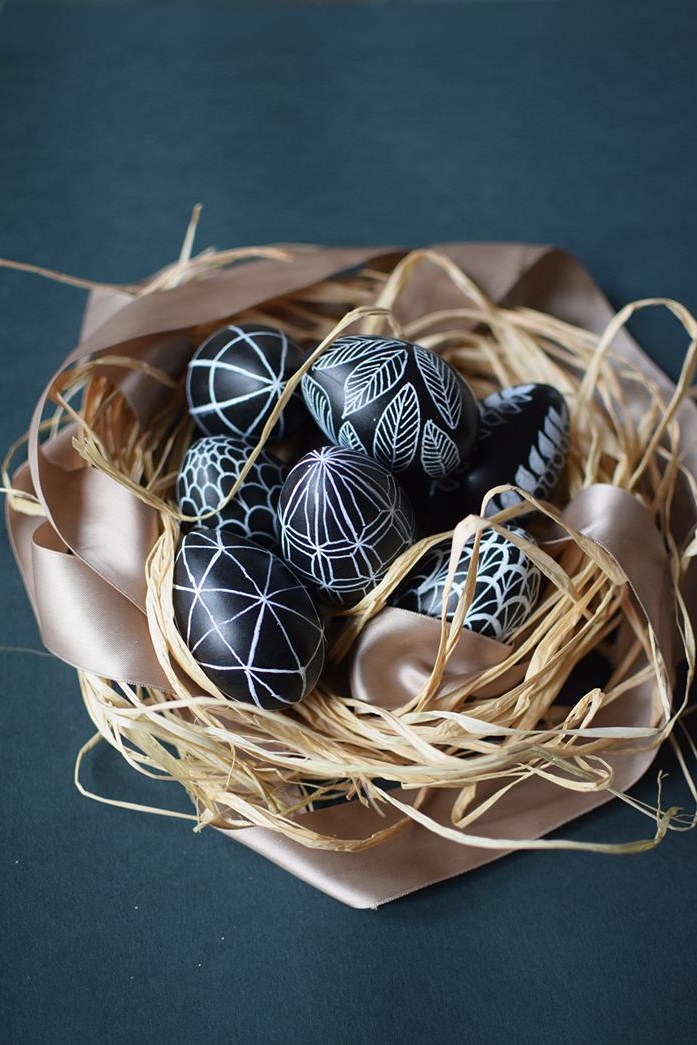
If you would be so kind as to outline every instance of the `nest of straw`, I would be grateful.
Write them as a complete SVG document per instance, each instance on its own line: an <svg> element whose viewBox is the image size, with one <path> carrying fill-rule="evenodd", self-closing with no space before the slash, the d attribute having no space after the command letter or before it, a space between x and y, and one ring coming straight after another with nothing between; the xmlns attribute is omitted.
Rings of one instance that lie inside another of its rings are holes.
<svg viewBox="0 0 697 1045"><path fill-rule="evenodd" d="M80 670L81 694L99 733L140 773L179 782L194 800L196 825L232 828L263 826L311 847L350 851L376 845L410 819L453 841L508 791L537 775L574 790L613 790L609 756L629 739L620 730L592 732L595 717L632 686L650 679L664 713L661 727L642 744L659 745L671 731L680 708L671 711L672 682L621 576L589 542L571 541L557 556L525 544L546 579L535 614L510 638L511 654L500 664L440 697L439 686L462 627L473 585L466 586L454 621L441 620L441 640L430 679L405 705L389 711L353 698L345 689L345 671L358 637L416 561L442 534L418 542L395 562L380 585L351 610L338 611L332 625L329 664L314 692L288 712L265 711L226 699L199 669L175 628L172 606L172 571L182 520L175 507L173 484L193 432L184 414L182 383L157 374L172 393L168 405L146 431L141 431L125 399L87 364L54 390L61 407L80 423L76 447L91 465L103 469L159 511L160 534L147 563L149 629L157 655L171 683L171 692L128 686ZM492 302L448 257L432 252L414 252L388 272L366 267L228 318L280 327L308 350L307 364L286 389L287 398L313 360L347 327L367 334L387 331L435 350L463 374L479 398L502 387L531 382L551 383L565 395L572 418L570 453L554 504L538 503L533 533L539 537L573 496L592 483L611 483L633 493L644 504L668 548L684 651L691 672L694 654L689 622L676 592L689 558L676 547L669 522L676 484L695 482L682 468L677 406L689 387L692 357L671 400L646 375L613 355L613 338L639 304L626 307L601 336L532 310L502 308ZM403 819L363 839L341 839L317 832L303 814L326 802L351 799L379 809L395 806ZM396 317L396 305L409 292L412 273L423 264L440 266L461 292L461 307L420 315L402 327ZM569 701L564 690L571 671L593 651L609 657L610 676ZM489 518L469 515L450 535L455 553L466 539L487 527L499 528L531 508L527 503ZM423 812L425 798L433 787L452 793L452 821L444 825ZM640 419L625 404L633 385L649 397ZM669 305L693 338L696 326L688 312ZM167 293L163 276L139 293ZM210 330L203 327L190 330L192 350ZM620 630L625 635L621 657L612 646ZM70 406L76 387L83 389L78 407ZM516 683L500 687L515 667Z"/></svg>

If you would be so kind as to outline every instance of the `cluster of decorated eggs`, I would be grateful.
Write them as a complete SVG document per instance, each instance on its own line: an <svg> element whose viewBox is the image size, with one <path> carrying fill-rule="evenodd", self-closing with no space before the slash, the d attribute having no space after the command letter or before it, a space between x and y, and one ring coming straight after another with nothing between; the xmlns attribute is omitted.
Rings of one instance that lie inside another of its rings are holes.
<svg viewBox="0 0 697 1045"><path fill-rule="evenodd" d="M178 628L201 669L227 697L274 710L296 703L314 687L322 669L326 644L323 610L354 605L376 587L396 558L421 534L450 530L466 513L479 511L490 488L512 483L537 498L548 499L562 471L569 439L569 415L563 396L549 385L529 384L502 390L479 402L460 374L432 350L394 337L340 336L309 368L291 395L285 386L307 358L282 330L240 323L215 332L199 346L188 367L186 389L189 411L201 433L185 455L177 481L177 506L188 521L175 562L173 604ZM539 597L540 571L515 542L495 530L480 534L475 588L464 626L503 641L528 618ZM452 618L469 571L475 542L467 542L449 589L450 541L446 540L427 553L393 593L391 604L433 616ZM240 475L262 434L274 441L311 429L326 441L289 466L264 448L239 484ZM490 496L486 509L489 515L521 500L515 492ZM524 530L509 529L530 542Z"/></svg>

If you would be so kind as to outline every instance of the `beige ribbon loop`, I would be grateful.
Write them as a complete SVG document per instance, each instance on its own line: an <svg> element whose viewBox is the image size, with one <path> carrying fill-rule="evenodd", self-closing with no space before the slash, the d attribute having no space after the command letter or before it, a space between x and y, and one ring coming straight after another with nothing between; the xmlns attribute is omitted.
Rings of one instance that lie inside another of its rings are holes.
<svg viewBox="0 0 697 1045"><path fill-rule="evenodd" d="M88 364L122 393L139 427L145 430L172 393L172 379L179 381L192 347L188 331L307 288L355 267L404 259L383 291L400 324L408 324L427 313L461 308L470 280L480 288L479 307L536 308L600 333L613 312L587 273L567 254L541 246L449 244L428 250L409 274L409 294L400 296L398 284L411 264L404 251L387 247L336 249L293 247L156 292L136 296L102 289L92 292L80 345L68 356L39 401L29 434L28 463L14 475L15 488L39 497L46 518L24 514L8 501L6 514L13 547L45 644L59 657L93 675L166 691L168 681L155 653L146 618L146 561L161 528L158 512L110 474L86 465L72 444L80 430L72 423L43 443L41 422L52 395L69 381L71 368ZM381 812L356 801L295 816L292 824L316 832L315 844L330 844L332 839L365 840L398 824L377 847L334 853L302 844L264 826L226 832L308 882L354 907L371 907L482 864L519 845L523 849L562 824L629 788L651 764L656 746L638 740L663 728L670 715L670 675L681 652L677 637L674 580L664 542L641 502L624 488L599 483L580 490L563 511L543 547L553 555L577 535L632 590L633 609L659 653L666 678L640 679L592 718L593 728L636 727L636 739L604 755L610 790L565 789L534 773L493 802L476 821L476 835L452 836L455 789L409 790L407 786L381 802ZM351 702L370 718L394 719L428 681L441 637L441 622L387 606L365 625L354 647L350 673L351 697L336 713L337 730L345 728ZM504 663L512 648L466 631L458 637L434 703ZM674 387L622 331L613 350L671 397ZM685 400L677 411L686 468L697 475L697 409ZM679 540L694 533L696 513L693 499L686 495L672 508ZM497 683L515 688L529 665L529 657ZM477 784L477 799L486 802L501 786L501 779ZM641 389L628 391L628 410L642 416ZM264 717L246 722L250 736L260 737ZM457 823L467 818L466 789L457 807ZM443 825L445 837L428 830L428 822ZM439 752L450 768L455 756Z"/></svg>

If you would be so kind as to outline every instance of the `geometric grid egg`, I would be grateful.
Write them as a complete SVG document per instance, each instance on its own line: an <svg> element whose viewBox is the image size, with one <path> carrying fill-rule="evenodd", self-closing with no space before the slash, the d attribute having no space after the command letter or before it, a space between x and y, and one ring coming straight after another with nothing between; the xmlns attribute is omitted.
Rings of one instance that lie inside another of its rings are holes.
<svg viewBox="0 0 697 1045"><path fill-rule="evenodd" d="M312 581L325 598L344 606L356 603L379 582L398 555L413 543L415 526L413 508L394 476L370 458L356 451L334 446L327 446L307 454L291 471L281 491L279 509L283 555L300 575Z"/></svg>
<svg viewBox="0 0 697 1045"><path fill-rule="evenodd" d="M177 502L179 510L185 515L199 517L224 503L248 458L252 449L251 444L235 436L210 436L199 439L190 446L183 460L177 481ZM272 549L279 548L280 532L277 512L280 491L288 471L287 467L270 453L262 449L232 500L212 516L200 520L199 525L214 528L222 526Z"/></svg>
<svg viewBox="0 0 697 1045"><path fill-rule="evenodd" d="M254 443L258 440L289 379L302 364L304 357L300 348L281 330L257 324L232 324L215 332L202 342L187 367L186 392L190 415L206 435L229 434L244 438ZM272 439L282 439L297 429L306 413L300 395L294 394L287 404L272 431Z"/></svg>
<svg viewBox="0 0 697 1045"><path fill-rule="evenodd" d="M531 615L536 605L541 585L541 572L522 550L494 530L484 530L481 534L474 595L464 621L464 627L502 642ZM389 604L441 619L451 550L450 540L446 540L437 544L424 555L392 595ZM446 618L452 621L470 569L475 537L465 543L447 603ZM535 544L528 533L519 527L509 526L509 530Z"/></svg>
<svg viewBox="0 0 697 1045"><path fill-rule="evenodd" d="M326 644L323 623L308 591L282 559L248 540L222 528L215 530L196 527L184 536L174 563L173 605L177 627L194 659L219 689L230 698L274 710L290 706L305 697L315 686L323 667Z"/></svg>

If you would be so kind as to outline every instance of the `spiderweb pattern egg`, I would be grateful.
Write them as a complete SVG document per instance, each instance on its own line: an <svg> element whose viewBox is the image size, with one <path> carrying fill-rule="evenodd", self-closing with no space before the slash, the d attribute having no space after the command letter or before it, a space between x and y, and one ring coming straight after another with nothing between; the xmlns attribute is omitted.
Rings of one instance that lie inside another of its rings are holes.
<svg viewBox="0 0 697 1045"><path fill-rule="evenodd" d="M230 434L254 442L258 440L289 379L303 363L303 352L282 330L254 324L238 324L225 327L209 336L197 349L188 366L186 388L189 411L197 426L207 435ZM284 438L298 428L305 414L301 396L293 395L280 416L272 434L273 439Z"/></svg>
<svg viewBox="0 0 697 1045"><path fill-rule="evenodd" d="M324 626L309 592L281 557L222 528L215 530L196 527L184 536L174 563L173 607L177 626L190 652L205 674L228 697L274 711L297 703L314 688L323 667L326 645Z"/></svg>
<svg viewBox="0 0 697 1045"><path fill-rule="evenodd" d="M249 457L252 447L245 440L232 436L209 436L197 440L188 450L182 463L177 482L177 501L180 511L187 516L198 516L215 509L225 501ZM221 526L273 550L280 546L280 527L277 514L279 497L288 469L270 453L262 450L232 500L213 515L200 521L200 525L213 528Z"/></svg>
<svg viewBox="0 0 697 1045"><path fill-rule="evenodd" d="M313 365L302 381L302 391L309 411L332 443L367 454L402 479L444 476L458 469L467 458L476 442L479 426L479 409L472 391L456 370L435 353L423 346L395 338L351 335L339 337Z"/></svg>
<svg viewBox="0 0 697 1045"><path fill-rule="evenodd" d="M413 542L415 528L413 508L394 476L365 455L350 449L327 446L306 455L291 471L281 491L279 512L283 555L302 577L311 580L325 598L341 605L353 605L376 586L396 557Z"/></svg>
<svg viewBox="0 0 697 1045"><path fill-rule="evenodd" d="M530 616L538 599L542 573L523 551L496 531L488 530L481 534L474 595L464 621L465 628L498 640L503 641ZM425 554L396 590L389 602L393 605L441 619L451 551L450 541L446 540L437 544ZM471 566L475 538L471 538L464 546L447 603L446 616L451 622ZM511 525L508 530L535 544L527 532Z"/></svg>
<svg viewBox="0 0 697 1045"><path fill-rule="evenodd" d="M550 385L532 383L515 386L493 393L481 401L482 421L479 439L472 459L464 473L462 483L463 503L469 511L479 511L482 499L491 487L509 483L520 487L538 499L548 500L558 482L568 452L570 432L569 411L562 393ZM491 497L486 512L489 517L502 509L521 503L522 498L512 490Z"/></svg>

